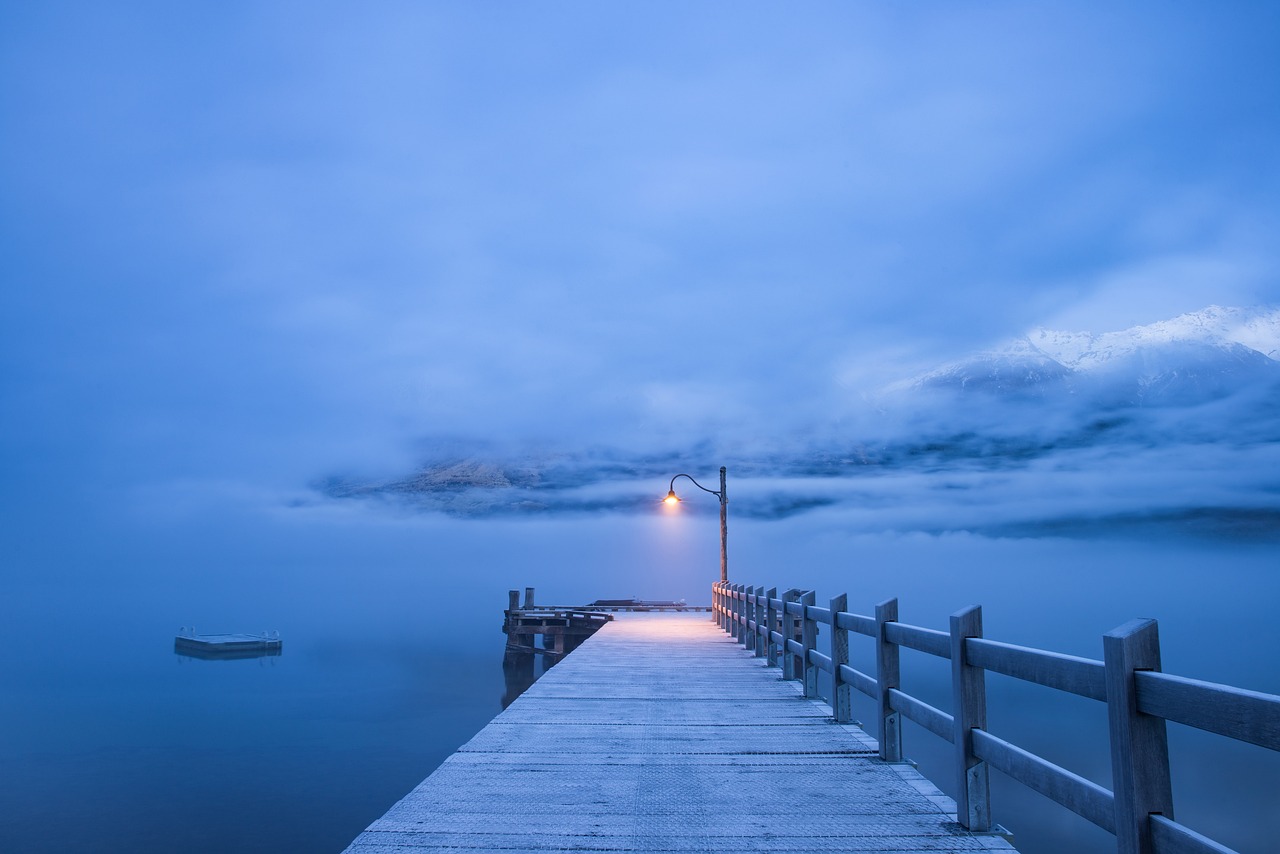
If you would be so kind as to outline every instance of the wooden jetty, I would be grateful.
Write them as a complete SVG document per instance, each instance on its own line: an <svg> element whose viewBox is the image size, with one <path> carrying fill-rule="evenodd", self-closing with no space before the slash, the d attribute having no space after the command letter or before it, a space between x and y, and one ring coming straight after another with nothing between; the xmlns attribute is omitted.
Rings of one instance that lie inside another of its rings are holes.
<svg viewBox="0 0 1280 854"><path fill-rule="evenodd" d="M954 804L908 764L887 763L878 758L876 742L855 725L833 724L828 709L741 646L702 613L624 613L608 621L350 845L351 854L456 851L923 851L952 852L1013 849L1002 836L968 833L955 821Z"/></svg>
<svg viewBox="0 0 1280 854"><path fill-rule="evenodd" d="M877 604L870 616L850 611L844 594L819 607L814 591L769 589L721 582L713 586L712 619L688 613L599 613L597 608L538 608L529 589L522 608L514 591L504 624L518 654L531 660L535 633L551 639L551 658L560 662L349 846L351 854L488 850L541 851L1013 851L1004 831L992 822L988 777L993 768L1114 834L1120 854L1232 854L1174 818L1166 720L1280 751L1280 697L1162 673L1156 621L1135 620L1104 635L1101 661L1003 643L983 637L981 608L974 606L953 614L946 632L899 622L896 598ZM985 674L989 671L1103 702L1109 718L1114 792L1012 744L987 731ZM947 797L903 759L902 718L953 744L955 801ZM952 680L950 712L931 706L903 689L899 661L902 649L949 660ZM850 719L852 690L874 699L877 715L868 733ZM874 674L850 665L849 646L860 635L874 648ZM592 619L590 634L577 635L555 620Z"/></svg>

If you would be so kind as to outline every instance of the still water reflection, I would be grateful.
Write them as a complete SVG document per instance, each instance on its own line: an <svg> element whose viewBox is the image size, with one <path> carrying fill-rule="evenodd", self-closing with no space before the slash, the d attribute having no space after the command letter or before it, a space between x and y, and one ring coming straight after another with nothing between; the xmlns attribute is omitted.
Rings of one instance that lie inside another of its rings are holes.
<svg viewBox="0 0 1280 854"><path fill-rule="evenodd" d="M22 852L337 852L499 711L512 689L503 678L501 616L508 589L537 585L541 601L571 603L627 594L705 602L719 562L716 536L679 520L617 517L471 522L317 508L255 511L205 507L201 513L84 512L70 537L36 526L5 535L6 595L0 605L0 733L0 850ZM816 588L821 599L845 590L863 614L888 595L900 597L903 620L942 628L949 613L975 601L984 605L988 637L1099 658L1101 634L1135 615L1160 618L1166 670L1280 693L1280 631L1272 617L1277 600L1276 548L1267 546L847 535L838 515L813 514L791 520L736 524L732 573L745 582ZM1171 732L1178 817L1244 851L1263 851L1280 833L1280 819L1269 811L1280 788L1280 766L1269 753L1178 730ZM1105 784L1105 715L1086 701L991 677L991 725L996 733ZM1106 843L1087 824L1025 791L995 781L995 812L1027 853L1093 850ZM192 623L218 632L278 626L289 647L288 656L207 662L173 655L174 631ZM927 732L907 731L905 751L946 788L946 752ZM945 704L945 674L904 656L905 682L925 699Z"/></svg>

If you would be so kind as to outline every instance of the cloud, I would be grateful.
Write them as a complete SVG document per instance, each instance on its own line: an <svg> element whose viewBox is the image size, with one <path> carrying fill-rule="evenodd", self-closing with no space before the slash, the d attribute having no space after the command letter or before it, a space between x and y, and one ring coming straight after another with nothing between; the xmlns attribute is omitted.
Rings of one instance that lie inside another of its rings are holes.
<svg viewBox="0 0 1280 854"><path fill-rule="evenodd" d="M938 6L915 9L824 7L803 18L766 8L653 6L642 15L585 5L572 14L388 6L358 14L304 5L67 19L36 11L8 13L3 100L17 130L3 141L4 220L13 236L9 271L34 285L6 298L6 363L16 384L56 383L31 418L46 422L76 414L100 436L132 435L141 421L176 460L194 443L217 447L220 466L247 449L273 444L306 454L393 458L414 434L643 442L671 427L766 441L859 411L867 384L1064 317L1110 322L1143 308L1278 299L1270 223L1276 121L1248 106L1275 88L1252 72L1262 49L1251 14L1170 13L1153 30L1147 16L1124 10Z"/></svg>

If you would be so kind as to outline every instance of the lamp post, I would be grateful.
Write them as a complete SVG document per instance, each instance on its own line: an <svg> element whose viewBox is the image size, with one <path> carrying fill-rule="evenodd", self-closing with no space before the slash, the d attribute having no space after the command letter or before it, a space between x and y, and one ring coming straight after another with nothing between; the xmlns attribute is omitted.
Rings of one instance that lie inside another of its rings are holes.
<svg viewBox="0 0 1280 854"><path fill-rule="evenodd" d="M675 505L681 501L674 491L674 482L681 477L685 477L701 490L717 496L720 501L720 582L727 582L727 507L726 468L722 466L720 470L720 490L716 491L704 487L688 474L678 474L671 479L668 495L662 500L669 505Z"/></svg>

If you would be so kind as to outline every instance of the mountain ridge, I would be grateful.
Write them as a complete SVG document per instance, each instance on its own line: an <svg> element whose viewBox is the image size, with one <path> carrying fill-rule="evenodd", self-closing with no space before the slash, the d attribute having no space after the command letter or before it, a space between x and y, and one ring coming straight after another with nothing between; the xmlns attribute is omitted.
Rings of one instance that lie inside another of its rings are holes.
<svg viewBox="0 0 1280 854"><path fill-rule="evenodd" d="M1044 397L1058 393L1133 404L1186 403L1217 397L1252 383L1280 380L1280 306L1243 308L1212 305L1200 310L1150 324L1104 333L1058 331L1038 327L1027 334L944 365L895 386L891 390L949 389L964 392L979 391Z"/></svg>

